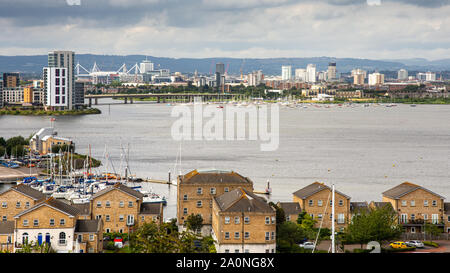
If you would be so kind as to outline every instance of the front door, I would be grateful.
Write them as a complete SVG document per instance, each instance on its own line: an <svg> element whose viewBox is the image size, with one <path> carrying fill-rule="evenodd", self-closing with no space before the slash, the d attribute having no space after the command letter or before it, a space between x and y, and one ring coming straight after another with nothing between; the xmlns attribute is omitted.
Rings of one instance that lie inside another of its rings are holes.
<svg viewBox="0 0 450 273"><path fill-rule="evenodd" d="M45 238L45 242L48 244L50 244L50 234L48 233L46 233Z"/></svg>
<svg viewBox="0 0 450 273"><path fill-rule="evenodd" d="M42 233L39 233L37 238L38 240L38 245L41 245L42 244L42 240L43 238Z"/></svg>

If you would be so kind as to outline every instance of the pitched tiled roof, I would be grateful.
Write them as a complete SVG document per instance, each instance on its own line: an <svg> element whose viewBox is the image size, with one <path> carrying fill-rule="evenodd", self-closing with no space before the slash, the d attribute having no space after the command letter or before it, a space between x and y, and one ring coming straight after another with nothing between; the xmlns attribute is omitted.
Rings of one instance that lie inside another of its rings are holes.
<svg viewBox="0 0 450 273"><path fill-rule="evenodd" d="M53 198L54 197L51 197L39 203L32 207L28 209L23 211L15 216L13 217L17 218L27 213L43 206L47 206L51 207L71 216L75 216L79 214L81 212L75 207L58 200Z"/></svg>
<svg viewBox="0 0 450 273"><path fill-rule="evenodd" d="M441 200L445 198L427 189L415 184L409 182L405 182L401 184L386 191L382 193L384 195L382 196L391 197L389 198L397 199L401 197L418 189L421 189L426 191L441 198Z"/></svg>
<svg viewBox="0 0 450 273"><path fill-rule="evenodd" d="M80 204L72 204L70 205L78 209L79 211L79 215L89 215L90 213L90 203L84 203Z"/></svg>
<svg viewBox="0 0 450 273"><path fill-rule="evenodd" d="M110 186L92 195L90 199L92 200L111 191L116 189L135 197L135 198L140 199L144 197L144 194L141 193L131 188L126 186L121 183L117 183L112 186Z"/></svg>
<svg viewBox="0 0 450 273"><path fill-rule="evenodd" d="M45 194L37 190L36 190L29 186L24 184L19 184L10 188L10 190L13 190L29 197L35 200L40 200L46 198Z"/></svg>
<svg viewBox="0 0 450 273"><path fill-rule="evenodd" d="M374 208L378 209L379 208L385 208L383 207L388 206L393 209L392 204L389 202L373 202L370 204L372 204Z"/></svg>
<svg viewBox="0 0 450 273"><path fill-rule="evenodd" d="M162 207L162 203L142 203L141 205L140 212L138 213L143 214L160 214L161 212Z"/></svg>
<svg viewBox="0 0 450 273"><path fill-rule="evenodd" d="M14 221L1 221L0 224L0 234L10 234L14 233Z"/></svg>
<svg viewBox="0 0 450 273"><path fill-rule="evenodd" d="M214 198L218 205L221 211L228 212L266 212L271 213L275 211L265 200L265 199L254 194L240 187Z"/></svg>
<svg viewBox="0 0 450 273"><path fill-rule="evenodd" d="M365 201L363 202L350 202L350 211L353 213L361 211L368 211L369 209L368 203Z"/></svg>
<svg viewBox="0 0 450 273"><path fill-rule="evenodd" d="M100 230L100 219L96 219L94 220L77 220L76 223L75 232L77 233L92 232L90 233L97 232Z"/></svg>
<svg viewBox="0 0 450 273"><path fill-rule="evenodd" d="M302 213L301 212L300 204L297 202L280 202L279 201L278 206L282 208L286 215L290 215Z"/></svg>
<svg viewBox="0 0 450 273"><path fill-rule="evenodd" d="M293 193L293 194L301 199L304 199L308 197L325 189L331 190L332 189L323 183L317 182L315 182L311 184ZM350 197L336 190L335 191L335 192L341 195L342 195L348 199L350 199Z"/></svg>
<svg viewBox="0 0 450 273"><path fill-rule="evenodd" d="M233 171L213 170L194 170L181 176L181 183L204 184L215 184L219 183L234 184L254 184L250 179L239 174Z"/></svg>

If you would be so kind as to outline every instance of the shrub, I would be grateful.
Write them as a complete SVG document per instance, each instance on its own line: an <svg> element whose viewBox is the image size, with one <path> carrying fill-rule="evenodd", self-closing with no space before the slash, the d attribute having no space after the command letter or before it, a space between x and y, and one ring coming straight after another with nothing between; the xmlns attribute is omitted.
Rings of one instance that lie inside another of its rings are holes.
<svg viewBox="0 0 450 273"><path fill-rule="evenodd" d="M422 243L427 246L435 247L436 248L440 246L439 244L435 242L425 241Z"/></svg>
<svg viewBox="0 0 450 273"><path fill-rule="evenodd" d="M381 248L381 252L389 253L393 253L402 252L412 251L416 249L416 247L399 248L395 249L397 248L388 247L390 248Z"/></svg>

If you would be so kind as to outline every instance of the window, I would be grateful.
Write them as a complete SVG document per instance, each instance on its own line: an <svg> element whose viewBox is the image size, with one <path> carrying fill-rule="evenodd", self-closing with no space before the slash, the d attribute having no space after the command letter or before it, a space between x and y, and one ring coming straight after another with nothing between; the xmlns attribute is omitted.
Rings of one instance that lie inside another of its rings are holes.
<svg viewBox="0 0 450 273"><path fill-rule="evenodd" d="M97 208L100 208L101 206L101 201L97 201Z"/></svg>
<svg viewBox="0 0 450 273"><path fill-rule="evenodd" d="M61 226L65 225L65 219L60 219L60 225L63 225Z"/></svg>
<svg viewBox="0 0 450 273"><path fill-rule="evenodd" d="M249 239L250 237L250 233L249 232L245 232L244 235L244 239Z"/></svg>
<svg viewBox="0 0 450 273"><path fill-rule="evenodd" d="M230 217L226 216L224 219L224 223L227 224L231 223L230 222Z"/></svg>
<svg viewBox="0 0 450 273"><path fill-rule="evenodd" d="M7 216L2 216L2 221L7 221Z"/></svg>
<svg viewBox="0 0 450 273"><path fill-rule="evenodd" d="M424 206L427 207L428 207L428 200L424 200Z"/></svg>
<svg viewBox="0 0 450 273"><path fill-rule="evenodd" d="M265 235L265 240L268 241L270 240L270 232L266 232Z"/></svg>
<svg viewBox="0 0 450 273"><path fill-rule="evenodd" d="M272 223L273 224L277 223L276 222L276 217L274 216L271 217Z"/></svg>
<svg viewBox="0 0 450 273"><path fill-rule="evenodd" d="M340 224L344 224L345 222L345 214L341 213L342 214L338 214L338 219L337 223Z"/></svg>
<svg viewBox="0 0 450 273"><path fill-rule="evenodd" d="M20 208L21 206L21 202L17 202L16 204L16 208Z"/></svg>
<svg viewBox="0 0 450 273"><path fill-rule="evenodd" d="M402 200L401 204L403 205L401 206L405 206L403 207L407 206L407 201L406 200Z"/></svg>
<svg viewBox="0 0 450 273"><path fill-rule="evenodd" d="M318 214L317 217L318 219L322 219L323 215L322 214Z"/></svg>
<svg viewBox="0 0 450 273"><path fill-rule="evenodd" d="M131 201L128 202L128 207L133 207L133 202Z"/></svg>
<svg viewBox="0 0 450 273"><path fill-rule="evenodd" d="M7 202L2 202L2 208L7 208Z"/></svg>
<svg viewBox="0 0 450 273"><path fill-rule="evenodd" d="M106 215L105 217L105 221L108 222L110 221L110 215Z"/></svg>
<svg viewBox="0 0 450 273"><path fill-rule="evenodd" d="M415 227L411 227L411 233L415 233Z"/></svg>
<svg viewBox="0 0 450 273"><path fill-rule="evenodd" d="M90 241L94 241L94 234L89 234L89 239Z"/></svg>
<svg viewBox="0 0 450 273"><path fill-rule="evenodd" d="M197 194L202 194L202 188L199 187L197 190Z"/></svg>
<svg viewBox="0 0 450 273"><path fill-rule="evenodd" d="M234 238L237 239L241 238L240 237L240 232L235 232Z"/></svg>
<svg viewBox="0 0 450 273"><path fill-rule="evenodd" d="M224 190L224 192L229 192L229 188L227 187L225 187Z"/></svg>
<svg viewBox="0 0 450 273"><path fill-rule="evenodd" d="M217 188L214 187L210 188L210 193L214 195L215 193L216 195L216 189Z"/></svg>
<svg viewBox="0 0 450 273"><path fill-rule="evenodd" d="M400 219L402 224L406 224L407 222L407 214L401 214L401 219Z"/></svg>
<svg viewBox="0 0 450 273"><path fill-rule="evenodd" d="M239 249L235 249L235 253L239 253Z"/></svg>
<svg viewBox="0 0 450 273"><path fill-rule="evenodd" d="M106 201L105 207L106 206L108 209L110 206L110 201Z"/></svg>
<svg viewBox="0 0 450 273"><path fill-rule="evenodd" d="M29 208L30 206L30 202L26 202L25 204L25 208Z"/></svg>
<svg viewBox="0 0 450 273"><path fill-rule="evenodd" d="M134 215L128 215L127 218L127 225L134 225Z"/></svg>
<svg viewBox="0 0 450 273"><path fill-rule="evenodd" d="M291 219L290 215L286 216L286 221L290 221Z"/></svg>
<svg viewBox="0 0 450 273"><path fill-rule="evenodd" d="M432 206L435 206L433 207L437 206L437 201L435 200L432 201Z"/></svg>
<svg viewBox="0 0 450 273"><path fill-rule="evenodd" d="M250 250L249 249L245 249L245 253L250 253Z"/></svg>
<svg viewBox="0 0 450 273"><path fill-rule="evenodd" d="M122 222L124 221L124 215L119 215L119 221Z"/></svg>
<svg viewBox="0 0 450 273"><path fill-rule="evenodd" d="M229 249L225 249L225 253L230 253L230 250Z"/></svg>
<svg viewBox="0 0 450 273"><path fill-rule="evenodd" d="M83 240L82 241L82 236L80 233L77 238L77 240L80 244Z"/></svg>
<svg viewBox="0 0 450 273"><path fill-rule="evenodd" d="M447 221L450 222L450 215L447 216Z"/></svg>
<svg viewBox="0 0 450 273"><path fill-rule="evenodd" d="M197 202L197 207L202 207L202 201L200 200L198 201Z"/></svg>
<svg viewBox="0 0 450 273"><path fill-rule="evenodd" d="M271 240L275 240L275 233L273 230L271 233Z"/></svg>
<svg viewBox="0 0 450 273"><path fill-rule="evenodd" d="M250 222L250 217L248 216L246 217L244 217L244 222L245 224L249 224Z"/></svg>
<svg viewBox="0 0 450 273"><path fill-rule="evenodd" d="M226 232L224 233L225 239L230 239L230 235L229 232Z"/></svg>
<svg viewBox="0 0 450 273"><path fill-rule="evenodd" d="M110 233L110 229L108 228L104 231L106 231L106 233Z"/></svg>
<svg viewBox="0 0 450 273"><path fill-rule="evenodd" d="M265 224L270 224L270 218L271 217L267 216L265 218Z"/></svg>
<svg viewBox="0 0 450 273"><path fill-rule="evenodd" d="M415 214L411 214L411 220L414 221L415 219Z"/></svg>
<svg viewBox="0 0 450 273"><path fill-rule="evenodd" d="M124 201L120 201L119 203L119 207L123 208L124 206Z"/></svg>
<svg viewBox="0 0 450 273"><path fill-rule="evenodd" d="M186 215L188 214L188 209L186 208L183 209L183 214Z"/></svg>
<svg viewBox="0 0 450 273"><path fill-rule="evenodd" d="M308 202L309 206L313 206L313 200L309 200Z"/></svg>
<svg viewBox="0 0 450 273"><path fill-rule="evenodd" d="M344 203L343 200L339 200L339 206L343 206Z"/></svg>
<svg viewBox="0 0 450 273"><path fill-rule="evenodd" d="M437 214L432 214L432 224L438 224L439 222L439 215Z"/></svg>
<svg viewBox="0 0 450 273"><path fill-rule="evenodd" d="M426 221L428 220L428 215L427 214L423 214L423 220Z"/></svg>
<svg viewBox="0 0 450 273"><path fill-rule="evenodd" d="M317 205L321 207L322 205L323 207L323 201L322 200L318 200L317 203ZM312 201L311 199L310 201Z"/></svg>
<svg viewBox="0 0 450 273"><path fill-rule="evenodd" d="M28 221L29 220L25 219L23 221L23 226L28 226Z"/></svg>
<svg viewBox="0 0 450 273"><path fill-rule="evenodd" d="M66 234L63 232L62 231L59 235L59 245L65 245L66 243Z"/></svg>
<svg viewBox="0 0 450 273"><path fill-rule="evenodd" d="M33 226L38 226L39 224L39 220L38 219L34 219L33 222Z"/></svg>
<svg viewBox="0 0 450 273"><path fill-rule="evenodd" d="M185 194L183 197L183 200L186 201L188 200L188 195Z"/></svg>
<svg viewBox="0 0 450 273"><path fill-rule="evenodd" d="M240 222L240 218L241 217L237 216L235 218L235 224L239 224Z"/></svg>
<svg viewBox="0 0 450 273"><path fill-rule="evenodd" d="M410 202L410 206L413 207L415 206L415 200L411 200Z"/></svg>

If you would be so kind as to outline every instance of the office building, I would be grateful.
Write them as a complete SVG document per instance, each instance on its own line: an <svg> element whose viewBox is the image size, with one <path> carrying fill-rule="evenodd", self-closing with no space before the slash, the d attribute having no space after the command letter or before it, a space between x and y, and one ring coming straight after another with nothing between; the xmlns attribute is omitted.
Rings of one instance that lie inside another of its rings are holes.
<svg viewBox="0 0 450 273"><path fill-rule="evenodd" d="M146 59L145 61L144 59L144 61L140 63L140 71L142 74L150 72L154 70L154 64Z"/></svg>
<svg viewBox="0 0 450 273"><path fill-rule="evenodd" d="M436 73L432 72L426 72L425 75L426 81L436 81Z"/></svg>
<svg viewBox="0 0 450 273"><path fill-rule="evenodd" d="M282 66L282 79L283 81L287 81L292 79L292 67L290 66Z"/></svg>
<svg viewBox="0 0 450 273"><path fill-rule="evenodd" d="M336 70L336 63L332 62L334 63L329 63L327 73L327 79L328 81L332 81L337 79Z"/></svg>
<svg viewBox="0 0 450 273"><path fill-rule="evenodd" d="M216 63L216 71L215 76L217 91L220 92L221 92L225 83L225 78L224 76L225 72L225 68L223 63Z"/></svg>
<svg viewBox="0 0 450 273"><path fill-rule="evenodd" d="M12 88L19 87L20 85L20 77L19 73L3 73L3 87L6 88Z"/></svg>
<svg viewBox="0 0 450 273"><path fill-rule="evenodd" d="M398 72L398 80L407 80L408 78L408 71L404 69L400 69Z"/></svg>
<svg viewBox="0 0 450 273"><path fill-rule="evenodd" d="M259 71L253 71L253 72L248 74L248 86L257 86L262 83L263 78L264 80L264 75L262 72L262 70L257 70Z"/></svg>

